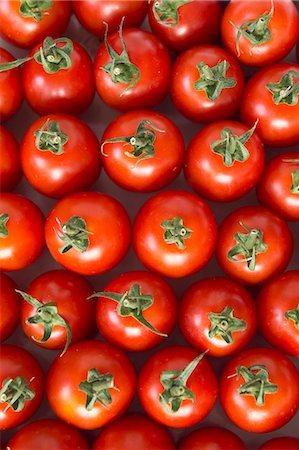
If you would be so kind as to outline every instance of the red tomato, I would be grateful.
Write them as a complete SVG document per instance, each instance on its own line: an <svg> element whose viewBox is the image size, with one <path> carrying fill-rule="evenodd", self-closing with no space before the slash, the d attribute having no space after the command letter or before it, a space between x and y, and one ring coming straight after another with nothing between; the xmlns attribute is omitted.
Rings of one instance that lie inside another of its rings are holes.
<svg viewBox="0 0 299 450"><path fill-rule="evenodd" d="M2 193L0 199L0 270L7 271L13 271L25 268L35 261L40 255L44 247L44 217L40 209L30 200L23 196L11 193Z"/></svg>
<svg viewBox="0 0 299 450"><path fill-rule="evenodd" d="M1 349L0 382L0 430L3 430L15 427L28 419L36 412L40 405L43 397L44 383L44 375L41 367L38 361L27 351L19 347L12 345L2 344Z"/></svg>
<svg viewBox="0 0 299 450"><path fill-rule="evenodd" d="M59 198L78 191L89 189L99 176L101 167L99 144L96 136L86 124L75 117L63 114L52 114L38 119L29 127L21 143L21 162L24 174L31 185L38 191L47 196Z"/></svg>
<svg viewBox="0 0 299 450"><path fill-rule="evenodd" d="M180 0L173 2L166 0L155 1L151 0L148 14L150 26L154 34L158 36L167 47L176 52L181 52L196 45L203 44L207 44L216 42L220 33L220 26L223 9L220 1L211 0L207 1L187 0Z"/></svg>
<svg viewBox="0 0 299 450"><path fill-rule="evenodd" d="M292 437L278 437L270 440L266 442L260 447L259 446L259 450L299 450L299 439Z"/></svg>
<svg viewBox="0 0 299 450"><path fill-rule="evenodd" d="M202 351L209 350L209 356L223 357L234 353L241 349L250 342L256 332L257 322L255 303L247 290L237 283L229 279L220 277L216 278L202 279L188 288L180 302L179 316L179 325L184 336L191 345Z"/></svg>
<svg viewBox="0 0 299 450"><path fill-rule="evenodd" d="M287 357L271 348L255 347L240 353L229 361L224 368L220 381L220 399L224 410L232 422L241 428L249 432L262 433L276 430L288 422L296 414L299 404L299 375L297 369Z"/></svg>
<svg viewBox="0 0 299 450"><path fill-rule="evenodd" d="M92 341L85 341L72 345L62 357L57 357L50 367L47 378L46 392L50 406L57 416L67 422L82 429L93 429L101 427L108 423L125 412L131 402L135 392L136 378L134 368L128 357L122 351L107 343L94 340Z"/></svg>
<svg viewBox="0 0 299 450"><path fill-rule="evenodd" d="M19 157L19 148L18 143L13 134L7 129L4 126L0 125L0 164L1 162L0 171L0 191L10 191L14 189L17 185L21 179L22 175L21 167Z"/></svg>
<svg viewBox="0 0 299 450"><path fill-rule="evenodd" d="M284 58L291 50L297 41L299 34L299 16L295 5L292 0L261 0L257 1L247 0L232 0L226 8L223 14L221 28L223 42L229 51L241 62L250 66L265 66L280 60Z"/></svg>
<svg viewBox="0 0 299 450"><path fill-rule="evenodd" d="M159 190L166 186L176 178L182 167L184 155L184 142L181 132L174 123L161 114L151 111L141 110L126 113L116 118L106 129L102 138L102 159L104 168L111 179L123 188L133 191L142 192Z"/></svg>
<svg viewBox="0 0 299 450"><path fill-rule="evenodd" d="M245 195L254 187L261 175L263 170L265 157L262 143L257 134L254 133L254 127L250 131L248 127L238 122L230 121L223 121L210 124L197 133L190 143L187 150L185 164L185 176L188 183L201 195L215 201L230 201L235 200Z"/></svg>
<svg viewBox="0 0 299 450"><path fill-rule="evenodd" d="M246 450L244 444L238 436L230 431L226 429L219 427L206 427L199 429L195 430L185 437L180 441L178 449L181 450L238 450Z"/></svg>
<svg viewBox="0 0 299 450"><path fill-rule="evenodd" d="M37 44L48 35L57 36L61 35L67 27L70 18L71 10L70 2L67 0L41 0L37 1L19 0L1 0L0 9L1 35L14 45L25 48L31 48Z"/></svg>
<svg viewBox="0 0 299 450"><path fill-rule="evenodd" d="M271 277L283 271L287 266L291 258L293 249L293 241L291 232L286 222L266 208L255 206L248 206L237 209L227 216L222 223L219 230L219 237L216 250L216 254L219 264L226 274L239 281L248 284L256 284L264 282Z"/></svg>
<svg viewBox="0 0 299 450"><path fill-rule="evenodd" d="M129 28L122 31L113 33L107 40L101 44L97 52L94 63L94 68L96 89L100 97L108 106L123 111L141 108L150 108L160 103L164 98L168 91L171 66L171 60L169 52L165 46L160 42L158 38L149 32L135 28Z"/></svg>
<svg viewBox="0 0 299 450"><path fill-rule="evenodd" d="M96 297L100 297L97 303L96 314L96 321L100 332L103 337L114 344L128 351L145 351L161 343L168 334L171 333L176 323L177 303L175 295L170 286L162 279L156 275L149 272L141 271L134 271L124 273L115 278L106 285L101 292L94 294ZM167 311L167 314L161 314L161 311Z"/></svg>
<svg viewBox="0 0 299 450"><path fill-rule="evenodd" d="M13 70L7 71L0 73L0 115L1 121L5 121L12 117L19 109L21 105L23 100L23 96L21 78L21 74L18 68ZM16 60L8 51L3 48L0 48L0 64L10 62ZM0 3L0 9L1 7L1 1Z"/></svg>
<svg viewBox="0 0 299 450"><path fill-rule="evenodd" d="M142 367L139 373L138 386L138 393L141 404L147 414L162 424L175 428L183 428L191 426L202 420L212 409L217 397L217 379L213 369L208 360L193 349L185 346L173 346L161 349L152 355L145 363Z"/></svg>
<svg viewBox="0 0 299 450"><path fill-rule="evenodd" d="M299 152L291 152L281 154L267 162L262 176L257 186L257 194L260 202L280 215L287 220L299 220Z"/></svg>
<svg viewBox="0 0 299 450"><path fill-rule="evenodd" d="M218 47L210 45L202 45L187 50L180 55L176 60L172 70L170 85L170 91L171 97L177 109L190 120L207 123L223 119L228 119L232 117L237 113L241 99L244 87L244 75L237 61L226 51Z"/></svg>
<svg viewBox="0 0 299 450"><path fill-rule="evenodd" d="M17 326L19 322L19 314L20 302L18 296L15 291L17 287L13 280L9 277L3 273L0 273L0 334L0 341L6 340L13 332Z"/></svg>
<svg viewBox="0 0 299 450"><path fill-rule="evenodd" d="M290 146L299 142L299 94L294 86L298 86L299 78L299 64L280 63L265 68L255 73L250 79L246 85L241 105L241 116L243 121L251 127L258 118L257 132L264 143L269 146L278 147Z"/></svg>
<svg viewBox="0 0 299 450"><path fill-rule="evenodd" d="M299 64L299 39L297 43L296 50L297 61Z"/></svg>
<svg viewBox="0 0 299 450"><path fill-rule="evenodd" d="M208 205L196 195L189 192L176 190L160 192L146 201L137 214L133 228L133 245L138 258L147 268L167 277L177 278L189 275L197 271L207 264L211 257L215 248L217 233L217 225L213 214Z"/></svg>
<svg viewBox="0 0 299 450"><path fill-rule="evenodd" d="M114 422L103 429L95 441L92 448L94 450L139 450L143 449L150 450L175 450L175 445L167 429L162 426L143 414L132 413L124 416Z"/></svg>

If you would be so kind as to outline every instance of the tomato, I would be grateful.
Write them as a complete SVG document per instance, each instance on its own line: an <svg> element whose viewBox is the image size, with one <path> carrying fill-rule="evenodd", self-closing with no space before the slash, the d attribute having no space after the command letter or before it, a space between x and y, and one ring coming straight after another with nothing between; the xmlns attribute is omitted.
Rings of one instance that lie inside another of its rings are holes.
<svg viewBox="0 0 299 450"><path fill-rule="evenodd" d="M266 442L260 447L259 446L259 450L299 450L299 439L292 437L279 437L271 439L270 440Z"/></svg>
<svg viewBox="0 0 299 450"><path fill-rule="evenodd" d="M23 196L11 193L2 193L0 199L0 270L7 271L13 271L22 269L33 263L40 255L44 248L44 217L40 209L30 200Z"/></svg>
<svg viewBox="0 0 299 450"><path fill-rule="evenodd" d="M246 125L233 121L220 121L208 125L196 134L189 144L186 155L185 164L185 176L188 183L190 183L194 190L208 199L216 201L230 201L238 199L248 193L255 185L261 176L264 165L264 161L265 157L262 143L258 136L254 131L254 126L250 131Z"/></svg>
<svg viewBox="0 0 299 450"><path fill-rule="evenodd" d="M125 412L131 402L135 392L136 377L134 368L128 357L119 349L105 342L93 340L94 341L82 341L71 346L63 356L56 358L50 367L47 378L46 392L50 406L55 414L63 420L82 429L93 429L101 427L108 423Z"/></svg>
<svg viewBox="0 0 299 450"><path fill-rule="evenodd" d="M131 413L122 417L106 427L100 432L93 445L93 450L139 450L143 449L150 450L175 450L175 445L167 429L162 426L143 414Z"/></svg>
<svg viewBox="0 0 299 450"><path fill-rule="evenodd" d="M11 118L19 109L21 105L23 100L23 96L21 78L21 74L18 68L13 70L0 73L0 115L1 121L5 121ZM5 49L0 47L0 64L10 62L16 59ZM1 1L0 3L0 9L1 7Z"/></svg>
<svg viewBox="0 0 299 450"><path fill-rule="evenodd" d="M148 14L150 26L154 34L158 36L165 45L173 51L180 52L199 44L208 44L216 42L220 33L220 26L223 9L220 1L210 0L211 1L183 0L178 0L174 2L170 0L161 0L159 1L151 0Z"/></svg>
<svg viewBox="0 0 299 450"><path fill-rule="evenodd" d="M101 146L103 166L110 178L121 187L132 191L143 192L158 190L166 186L176 178L182 167L184 156L184 142L181 132L174 123L161 114L152 111L140 110L141 111L128 112L116 118L106 129L102 137Z"/></svg>
<svg viewBox="0 0 299 450"><path fill-rule="evenodd" d="M284 355L270 348L254 347L240 353L229 361L224 368L220 381L220 399L225 412L231 421L239 427L249 432L262 433L276 430L288 422L296 414L299 404L299 374L292 362Z"/></svg>
<svg viewBox="0 0 299 450"><path fill-rule="evenodd" d="M169 52L165 46L160 42L158 38L149 32L135 28L123 29L121 24L120 31L112 34L100 46L95 57L94 66L95 81L97 93L106 104L111 107L123 111L141 108L150 108L160 103L164 98L168 91L171 66L171 60Z"/></svg>
<svg viewBox="0 0 299 450"><path fill-rule="evenodd" d="M18 143L13 134L7 129L4 126L0 125L0 163L1 161L0 170L0 191L10 191L14 189L17 185L21 179L22 175L21 167L19 157L19 148Z"/></svg>
<svg viewBox="0 0 299 450"><path fill-rule="evenodd" d="M36 45L48 35L57 36L61 35L67 27L70 18L71 10L70 2L66 0L0 0L0 9L1 35L14 45L25 48L30 48Z"/></svg>
<svg viewBox="0 0 299 450"><path fill-rule="evenodd" d="M249 292L239 284L229 279L221 277L209 278L198 281L188 288L180 302L179 316L179 325L182 332L187 341L194 347L202 351L208 350L209 356L223 357L236 352L244 347L250 342L256 332L257 324L256 310L254 301Z"/></svg>
<svg viewBox="0 0 299 450"><path fill-rule="evenodd" d="M280 215L287 220L299 220L299 152L291 152L281 154L267 162L262 176L257 186L257 195L260 202Z"/></svg>
<svg viewBox="0 0 299 450"><path fill-rule="evenodd" d="M257 1L245 0L232 0L226 8L223 15L221 27L222 39L225 45L232 55L237 58L241 62L250 66L265 66L280 60L284 58L291 50L297 41L299 34L299 16L295 5L292 0L261 0Z"/></svg>
<svg viewBox="0 0 299 450"><path fill-rule="evenodd" d="M107 0L103 1L91 0L72 0L73 11L81 24L90 32L98 36L101 41L103 39L106 31L105 24L107 24L109 33L117 31L123 17L125 18L123 24L124 27L138 27L143 21L146 15L148 6L146 0Z"/></svg>
<svg viewBox="0 0 299 450"><path fill-rule="evenodd" d="M191 48L182 53L176 60L172 70L170 85L170 94L176 108L187 118L196 122L202 122L206 123L233 117L237 112L239 107L244 87L244 75L237 61L226 51L218 47L210 45L202 45Z"/></svg>
<svg viewBox="0 0 299 450"><path fill-rule="evenodd" d="M299 64L299 39L297 43L296 50L297 61Z"/></svg>
<svg viewBox="0 0 299 450"><path fill-rule="evenodd" d="M0 382L0 430L10 429L19 425L28 419L36 412L40 405L43 397L44 383L44 375L41 367L38 361L27 351L14 345L2 344L1 349Z"/></svg>
<svg viewBox="0 0 299 450"><path fill-rule="evenodd" d="M184 277L197 271L207 264L213 253L216 244L217 232L217 225L212 212L207 204L197 196L189 192L177 190L171 190L158 193L146 201L137 214L133 227L133 244L137 256L147 268L163 276L174 278Z"/></svg>
<svg viewBox="0 0 299 450"><path fill-rule="evenodd" d="M59 198L78 191L89 189L99 176L101 167L99 147L97 137L87 125L75 117L63 114L52 114L38 119L29 127L21 143L21 162L24 173L29 183L37 190L47 196Z"/></svg>
<svg viewBox="0 0 299 450"><path fill-rule="evenodd" d="M202 420L212 409L217 397L217 379L212 367L203 354L199 355L194 349L184 346L174 346L161 349L150 356L142 367L139 373L138 384L138 393L141 404L147 414L157 421L167 426L175 428L183 428L191 426Z"/></svg>
<svg viewBox="0 0 299 450"><path fill-rule="evenodd" d="M162 279L156 275L149 272L141 271L130 271L122 274L112 280L99 292L95 293L94 296L100 297L97 303L96 314L96 320L99 331L104 338L116 345L128 351L145 351L161 343L168 334L171 333L176 323L177 303L175 295L170 286ZM167 311L167 314L161 314L161 311Z"/></svg>
<svg viewBox="0 0 299 450"><path fill-rule="evenodd" d="M18 287L11 278L3 273L0 272L0 334L0 341L4 341L13 333L17 326L19 322L19 316L20 302L18 296L14 290Z"/></svg>
<svg viewBox="0 0 299 450"><path fill-rule="evenodd" d="M89 447L86 439L80 431L61 421L56 419L41 419L27 424L17 431L9 441L7 447L11 450L30 450L34 449L45 450L53 449L60 450L87 450Z"/></svg>
<svg viewBox="0 0 299 450"><path fill-rule="evenodd" d="M115 199L108 195L96 192L82 192L67 196L60 200L50 212L46 220L45 231L46 243L51 254L56 261L67 269L86 275L100 274L109 270L120 262L127 252L130 242L131 225L127 213L121 204Z"/></svg>
<svg viewBox="0 0 299 450"><path fill-rule="evenodd" d="M198 429L192 432L181 440L178 447L179 450L223 450L246 450L244 444L238 436L230 431L226 429L219 427L213 427L211 426Z"/></svg>
<svg viewBox="0 0 299 450"><path fill-rule="evenodd" d="M239 281L248 284L256 284L264 282L271 277L280 273L286 268L291 258L293 249L293 241L291 232L286 222L278 216L265 208L257 206L249 206L239 208L227 216L222 223L219 230L219 236L216 250L216 254L219 264L226 274Z"/></svg>

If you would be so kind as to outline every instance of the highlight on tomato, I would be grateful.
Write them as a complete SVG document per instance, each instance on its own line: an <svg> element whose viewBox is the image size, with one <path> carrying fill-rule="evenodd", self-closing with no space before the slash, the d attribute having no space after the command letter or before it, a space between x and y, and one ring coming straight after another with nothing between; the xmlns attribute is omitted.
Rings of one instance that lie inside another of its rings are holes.
<svg viewBox="0 0 299 450"><path fill-rule="evenodd" d="M0 272L0 284L1 288L0 293L0 342L5 341L14 331L19 324L20 308L20 300L15 290L17 287L16 283L7 275L4 273Z"/></svg>
<svg viewBox="0 0 299 450"><path fill-rule="evenodd" d="M211 450L211 448L216 448L228 450L247 450L242 440L234 433L224 428L215 426L210 426L197 429L193 431L179 441L178 450Z"/></svg>
<svg viewBox="0 0 299 450"><path fill-rule="evenodd" d="M11 191L17 186L21 179L22 175L21 165L20 163L19 146L17 141L13 134L6 128L0 124L0 187L0 191Z"/></svg>
<svg viewBox="0 0 299 450"><path fill-rule="evenodd" d="M21 74L20 70L16 68L16 69L0 73L0 117L2 122L3 122L11 118L19 109L22 103L23 99L23 95L21 78ZM5 49L0 46L0 65L2 64L9 63L15 60L14 56Z"/></svg>

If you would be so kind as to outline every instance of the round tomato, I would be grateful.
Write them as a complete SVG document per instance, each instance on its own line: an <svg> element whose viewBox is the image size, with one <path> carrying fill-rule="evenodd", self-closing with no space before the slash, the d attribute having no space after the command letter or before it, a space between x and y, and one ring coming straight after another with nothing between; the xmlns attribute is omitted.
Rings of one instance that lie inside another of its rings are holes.
<svg viewBox="0 0 299 450"><path fill-rule="evenodd" d="M97 92L101 98L108 106L123 111L141 108L150 108L160 103L164 98L168 91L171 66L171 60L169 52L156 36L147 31L135 28L131 28L122 30L122 24L119 31L112 34L101 44L97 52L94 63L94 68L96 88Z"/></svg>
<svg viewBox="0 0 299 450"><path fill-rule="evenodd" d="M208 350L209 356L223 357L236 352L244 347L250 342L254 335L257 327L257 321L255 304L252 297L247 290L237 283L229 279L220 277L214 278L202 279L188 288L180 302L179 316L179 325L184 336L191 345L202 351Z"/></svg>
<svg viewBox="0 0 299 450"><path fill-rule="evenodd" d="M100 173L101 164L98 140L92 131L86 124L75 117L63 114L52 114L38 119L29 127L22 141L20 151L21 162L24 174L30 184L38 191L47 196L59 198L78 191L89 189L97 179Z"/></svg>
<svg viewBox="0 0 299 450"><path fill-rule="evenodd" d="M171 333L176 323L177 303L175 295L173 291L165 281L156 275L149 272L141 271L125 272L111 281L104 287L102 292L97 292L93 296L100 297L97 303L96 312L96 320L99 331L104 338L116 345L128 351L145 351L161 343L168 334ZM161 314L161 311L167 311L167 314Z"/></svg>
<svg viewBox="0 0 299 450"><path fill-rule="evenodd" d="M0 125L0 187L0 191L11 191L16 187L20 180L22 176L19 154L19 148L18 143L13 134L7 129L4 126Z"/></svg>
<svg viewBox="0 0 299 450"><path fill-rule="evenodd" d="M209 45L202 45L187 50L180 55L176 60L172 70L170 85L170 91L171 97L177 109L190 120L207 123L223 119L228 119L232 117L237 113L240 103L244 86L244 75L237 61L227 52L221 48Z"/></svg>
<svg viewBox="0 0 299 450"><path fill-rule="evenodd" d="M40 405L43 397L44 383L44 375L41 367L38 361L27 351L19 347L12 345L2 344L1 349L0 382L0 430L10 429L19 425L28 419L36 412Z"/></svg>
<svg viewBox="0 0 299 450"><path fill-rule="evenodd" d="M153 111L139 110L141 111L128 112L116 118L106 129L103 135L101 146L103 166L110 178L124 189L140 192L145 192L159 190L166 186L176 178L182 167L184 156L184 141L181 133L175 124L163 115Z"/></svg>
<svg viewBox="0 0 299 450"><path fill-rule="evenodd" d="M263 145L257 134L254 133L255 127L249 130L247 126L235 121L220 121L208 125L198 132L189 144L186 155L185 164L185 176L187 181L198 193L211 200L218 201L230 201L238 199L248 193L255 185L261 176L264 165L264 154Z"/></svg>
<svg viewBox="0 0 299 450"><path fill-rule="evenodd" d="M20 302L18 296L15 291L17 287L13 280L5 274L0 272L0 284L1 288L0 293L0 341L6 340L13 332L17 326L19 322L19 316Z"/></svg>
<svg viewBox="0 0 299 450"><path fill-rule="evenodd" d="M67 196L60 200L50 212L46 220L45 231L46 243L51 254L58 263L70 270L86 275L100 274L109 270L120 262L127 252L130 244L131 225L127 212L119 202L110 196L96 192L82 192Z"/></svg>
<svg viewBox="0 0 299 450"><path fill-rule="evenodd" d="M223 42L232 55L237 58L241 62L250 66L264 66L283 59L291 50L297 41L299 34L299 18L296 6L292 0L261 0L257 1L243 0L232 0L226 8L223 14L221 28Z"/></svg>
<svg viewBox="0 0 299 450"><path fill-rule="evenodd" d="M206 427L196 430L192 432L181 440L178 447L178 450L219 450L223 449L228 450L246 450L244 444L240 438L235 434L228 430L220 427Z"/></svg>
<svg viewBox="0 0 299 450"><path fill-rule="evenodd" d="M297 61L299 64L299 39L297 43L296 50Z"/></svg>
<svg viewBox="0 0 299 450"><path fill-rule="evenodd" d="M11 118L19 109L21 105L23 100L23 96L20 70L16 68L16 69L0 73L0 115L1 121L5 121ZM0 48L0 64L8 63L15 60L15 59L8 51L3 48Z"/></svg>
<svg viewBox="0 0 299 450"><path fill-rule="evenodd" d="M40 209L30 200L23 196L11 193L2 193L0 199L0 270L7 271L13 271L25 268L35 261L40 255L44 247L44 217Z"/></svg>
<svg viewBox="0 0 299 450"><path fill-rule="evenodd" d="M128 357L119 349L105 342L93 340L94 341L82 341L71 346L63 356L56 358L50 367L47 378L46 392L50 406L55 414L63 420L82 429L95 429L103 426L122 414L129 406L135 393L136 377L134 368Z"/></svg>
<svg viewBox="0 0 299 450"><path fill-rule="evenodd" d="M213 214L208 205L196 195L186 191L166 191L158 193L145 202L137 214L133 228L133 245L138 258L147 268L164 276L174 278L184 277L197 271L207 264L213 253L216 244L217 232L217 225Z"/></svg>
<svg viewBox="0 0 299 450"><path fill-rule="evenodd" d="M270 348L255 347L240 353L229 361L224 368L220 381L220 399L225 412L233 423L246 431L258 433L270 432L281 427L289 421L296 414L299 404L299 374L292 362L284 355Z"/></svg>
<svg viewBox="0 0 299 450"><path fill-rule="evenodd" d="M248 284L256 284L264 282L271 277L283 271L287 266L291 258L293 250L293 238L286 222L266 208L255 206L247 206L235 210L224 219L219 230L219 237L216 250L216 254L219 264L226 274L239 281Z"/></svg>
<svg viewBox="0 0 299 450"><path fill-rule="evenodd" d="M260 450L299 450L299 439L292 437L279 437L271 439L263 444L262 445L259 449Z"/></svg>
<svg viewBox="0 0 299 450"><path fill-rule="evenodd" d="M191 426L202 420L212 409L216 400L218 387L215 373L212 367L203 354L199 355L194 349L184 346L173 346L161 349L152 355L145 363L142 367L139 373L138 386L138 393L141 404L147 414L162 424L175 428L183 428Z"/></svg>

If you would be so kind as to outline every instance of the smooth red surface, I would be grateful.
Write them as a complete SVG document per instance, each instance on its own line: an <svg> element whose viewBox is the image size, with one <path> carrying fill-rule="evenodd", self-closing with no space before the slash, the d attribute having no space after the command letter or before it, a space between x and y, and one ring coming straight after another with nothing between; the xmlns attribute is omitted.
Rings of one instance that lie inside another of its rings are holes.
<svg viewBox="0 0 299 450"><path fill-rule="evenodd" d="M22 176L19 153L19 146L17 141L13 134L7 129L4 126L0 125L0 191L10 191L14 189L19 182Z"/></svg>
<svg viewBox="0 0 299 450"><path fill-rule="evenodd" d="M0 115L1 121L5 121L9 119L17 112L21 105L23 100L23 96L21 78L21 71L17 68L12 70L6 71L0 73ZM0 63L7 63L15 60L14 56L6 50L4 48L0 48Z"/></svg>
<svg viewBox="0 0 299 450"><path fill-rule="evenodd" d="M0 335L0 341L4 341L13 333L19 322L19 317L20 301L18 296L14 290L18 287L15 283L10 277L3 273L0 273Z"/></svg>
<svg viewBox="0 0 299 450"><path fill-rule="evenodd" d="M262 445L259 449L260 450L299 450L299 439L292 437L279 437L271 439L263 444Z"/></svg>
<svg viewBox="0 0 299 450"><path fill-rule="evenodd" d="M230 431L226 429L219 427L204 427L196 430L192 432L180 440L178 448L180 450L246 450L243 442L237 435Z"/></svg>

